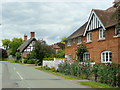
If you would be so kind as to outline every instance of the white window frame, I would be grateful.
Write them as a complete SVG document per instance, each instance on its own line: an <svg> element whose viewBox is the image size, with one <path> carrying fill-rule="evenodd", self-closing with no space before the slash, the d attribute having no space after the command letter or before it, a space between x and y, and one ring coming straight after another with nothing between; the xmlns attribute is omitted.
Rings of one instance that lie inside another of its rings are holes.
<svg viewBox="0 0 120 90"><path fill-rule="evenodd" d="M100 30L99 28L99 39L101 40L105 39L105 31L102 27Z"/></svg>
<svg viewBox="0 0 120 90"><path fill-rule="evenodd" d="M82 42L82 37L78 37L78 44L81 44Z"/></svg>
<svg viewBox="0 0 120 90"><path fill-rule="evenodd" d="M67 42L67 46L71 46L71 40L68 40Z"/></svg>
<svg viewBox="0 0 120 90"><path fill-rule="evenodd" d="M112 63L112 52L110 51L103 51L101 54L101 62L104 63ZM107 55L108 53L108 57ZM111 57L110 55L111 53ZM103 56L103 54L104 54L104 55Z"/></svg>
<svg viewBox="0 0 120 90"><path fill-rule="evenodd" d="M93 33L89 32L87 34L87 42L92 42L92 34Z"/></svg>
<svg viewBox="0 0 120 90"><path fill-rule="evenodd" d="M86 61L90 59L90 53L89 52L85 52L83 55L83 61Z"/></svg>

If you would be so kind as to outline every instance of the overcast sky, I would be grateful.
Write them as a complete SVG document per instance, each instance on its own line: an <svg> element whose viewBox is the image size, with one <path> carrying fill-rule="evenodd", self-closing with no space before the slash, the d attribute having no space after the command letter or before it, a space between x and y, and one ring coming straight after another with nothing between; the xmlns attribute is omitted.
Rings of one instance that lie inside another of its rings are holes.
<svg viewBox="0 0 120 90"><path fill-rule="evenodd" d="M67 37L82 25L87 21L91 10L94 9L106 9L112 6L113 4L113 0L79 0L79 2L63 2L65 1L59 2L17 2L4 2L1 4L0 5L0 14L0 23L2 23L2 26L0 26L0 30L2 30L2 34L0 31L0 41L7 38L10 39L15 38L13 37L23 38L24 34L27 34L29 39L30 33L31 31L36 33L36 38L46 40L48 44L52 44L60 41L62 37ZM2 9L2 12L1 11Z"/></svg>

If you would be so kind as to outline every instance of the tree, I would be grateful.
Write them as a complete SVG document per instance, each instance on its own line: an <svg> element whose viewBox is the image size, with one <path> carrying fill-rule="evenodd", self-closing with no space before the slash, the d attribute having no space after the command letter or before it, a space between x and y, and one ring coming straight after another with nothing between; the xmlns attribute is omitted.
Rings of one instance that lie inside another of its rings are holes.
<svg viewBox="0 0 120 90"><path fill-rule="evenodd" d="M55 52L51 50L53 49L45 43L47 42L40 40L36 41L35 42L35 47L33 51L31 53L30 57L31 57L38 60L38 65L42 65L43 58L44 58L48 57L54 53Z"/></svg>
<svg viewBox="0 0 120 90"><path fill-rule="evenodd" d="M2 43L3 45L2 46L6 49L4 50L8 50L10 46L10 42L12 42L8 39L4 39L3 41L2 39Z"/></svg>
<svg viewBox="0 0 120 90"><path fill-rule="evenodd" d="M63 41L67 39L67 37L63 37L60 42L64 44L66 43Z"/></svg>
<svg viewBox="0 0 120 90"><path fill-rule="evenodd" d="M65 50L59 49L61 50L58 50L56 57L57 55L57 58L64 58L65 56Z"/></svg>
<svg viewBox="0 0 120 90"><path fill-rule="evenodd" d="M0 59L3 59L8 57L7 52L6 50L0 48Z"/></svg>
<svg viewBox="0 0 120 90"><path fill-rule="evenodd" d="M21 54L18 52L15 53L16 57L16 60L20 60L21 58Z"/></svg>
<svg viewBox="0 0 120 90"><path fill-rule="evenodd" d="M76 55L77 55L79 61L83 61L83 55L86 51L87 53L87 49L85 45L84 44L80 44L76 51L77 51Z"/></svg>
<svg viewBox="0 0 120 90"><path fill-rule="evenodd" d="M18 48L23 42L22 38L13 38L10 44L10 51L11 53L10 54L14 56L15 56L16 53Z"/></svg>

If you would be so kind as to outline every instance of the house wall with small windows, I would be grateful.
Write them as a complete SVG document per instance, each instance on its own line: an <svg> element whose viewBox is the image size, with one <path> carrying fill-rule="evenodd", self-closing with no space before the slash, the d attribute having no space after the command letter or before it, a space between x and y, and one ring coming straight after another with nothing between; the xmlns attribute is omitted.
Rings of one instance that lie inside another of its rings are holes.
<svg viewBox="0 0 120 90"><path fill-rule="evenodd" d="M119 48L118 50L119 46L119 41L118 43L119 39L118 37L114 37L115 35L115 28L114 27L107 29L105 32L105 39L101 40L99 38L99 30L97 30L91 31L92 35L92 41L89 43L86 42L85 44L86 44L87 49L90 54L90 59L96 62L97 63L98 63L102 62L102 54L101 56L102 52L107 51L109 52L110 50L112 54L111 58L108 54L108 57L106 56L105 55L106 60L104 62L110 62L109 60L106 59L110 59L109 58L110 57L112 61L111 62L116 63L119 63L120 63L120 62L119 62L120 58L118 57L120 53L119 52ZM85 36L85 40L87 40L86 38Z"/></svg>
<svg viewBox="0 0 120 90"><path fill-rule="evenodd" d="M98 29L91 31L92 38L91 42L87 42L87 32L86 34L83 38L82 36L82 43L84 43L85 44L90 55L90 59L91 61L95 61L97 63L102 63L100 62L104 63L108 62L119 63L120 65L120 38L118 37L116 37L115 31L115 27L111 27L111 28L105 30L105 37L104 39L100 39L99 36L99 29ZM71 45L69 46L67 45L67 41L66 44L65 49L66 53L66 57L70 54L72 55L72 59L76 58L76 51L78 44L78 38L76 38L74 43L74 40L73 42L74 38L72 41L71 39Z"/></svg>

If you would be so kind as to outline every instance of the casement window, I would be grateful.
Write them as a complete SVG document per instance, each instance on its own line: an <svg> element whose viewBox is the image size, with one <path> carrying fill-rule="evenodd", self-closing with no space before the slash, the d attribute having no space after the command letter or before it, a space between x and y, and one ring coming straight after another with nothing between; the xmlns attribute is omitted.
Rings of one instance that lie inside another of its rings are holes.
<svg viewBox="0 0 120 90"><path fill-rule="evenodd" d="M67 46L71 46L71 40L68 40L67 42Z"/></svg>
<svg viewBox="0 0 120 90"><path fill-rule="evenodd" d="M73 39L73 43L76 43L76 39Z"/></svg>
<svg viewBox="0 0 120 90"><path fill-rule="evenodd" d="M120 28L116 28L115 31L116 35L120 35Z"/></svg>
<svg viewBox="0 0 120 90"><path fill-rule="evenodd" d="M99 32L99 39L105 39L105 30L104 29L100 29Z"/></svg>
<svg viewBox="0 0 120 90"><path fill-rule="evenodd" d="M110 51L103 51L101 54L101 62L103 63L107 63L112 62L112 52Z"/></svg>
<svg viewBox="0 0 120 90"><path fill-rule="evenodd" d="M85 52L83 55L83 61L86 61L90 59L90 55L89 52Z"/></svg>
<svg viewBox="0 0 120 90"><path fill-rule="evenodd" d="M93 33L89 32L87 34L87 42L91 42L92 40L92 34Z"/></svg>
<svg viewBox="0 0 120 90"><path fill-rule="evenodd" d="M78 44L81 44L82 42L82 37L78 37Z"/></svg>
<svg viewBox="0 0 120 90"><path fill-rule="evenodd" d="M72 55L70 53L67 58L68 60L72 60Z"/></svg>

